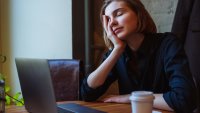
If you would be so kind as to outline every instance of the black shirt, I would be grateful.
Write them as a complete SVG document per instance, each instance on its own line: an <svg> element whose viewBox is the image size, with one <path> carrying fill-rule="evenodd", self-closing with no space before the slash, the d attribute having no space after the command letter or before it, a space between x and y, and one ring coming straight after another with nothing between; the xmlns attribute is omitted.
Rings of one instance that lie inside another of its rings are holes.
<svg viewBox="0 0 200 113"><path fill-rule="evenodd" d="M118 80L119 92L121 94L129 94L134 91L138 90L142 90L151 91L155 93L163 93L163 97L169 106L174 109L178 113L191 113L195 106L196 91L192 77L189 68L187 57L186 57L182 43L172 34L168 33L157 33L155 34L145 34L145 38L136 53L131 52L128 46L126 48L124 52L120 57L113 68L111 72L109 73L105 82L103 85L95 89L90 88L87 83L87 76L83 81L81 89L81 94L83 99L87 101L94 101L104 94L110 85L116 80ZM104 61L111 52L112 51L108 51L104 57ZM131 68L135 66L137 68Z"/></svg>

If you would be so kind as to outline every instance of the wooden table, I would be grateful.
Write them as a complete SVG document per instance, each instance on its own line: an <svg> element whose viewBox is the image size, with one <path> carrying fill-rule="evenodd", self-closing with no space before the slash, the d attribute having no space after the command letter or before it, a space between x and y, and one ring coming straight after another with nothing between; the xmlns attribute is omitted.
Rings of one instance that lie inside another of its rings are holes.
<svg viewBox="0 0 200 113"><path fill-rule="evenodd" d="M68 103L75 103L85 106L89 107L103 111L110 113L131 113L131 106L130 104L126 104L110 103L95 102L91 102L77 101L68 101L66 102L60 102L57 104ZM24 106L20 107L12 105L8 106L6 106L6 113L29 113L25 110ZM163 113L171 113L173 112L165 111L155 109L153 110L159 111Z"/></svg>

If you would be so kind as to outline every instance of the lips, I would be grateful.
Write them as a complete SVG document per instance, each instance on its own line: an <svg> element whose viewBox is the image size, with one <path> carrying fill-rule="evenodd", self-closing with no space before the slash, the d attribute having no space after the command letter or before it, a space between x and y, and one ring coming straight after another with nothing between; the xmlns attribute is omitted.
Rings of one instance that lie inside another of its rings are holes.
<svg viewBox="0 0 200 113"><path fill-rule="evenodd" d="M117 34L121 32L123 30L122 27L118 27L120 28L116 28L113 30L115 34Z"/></svg>

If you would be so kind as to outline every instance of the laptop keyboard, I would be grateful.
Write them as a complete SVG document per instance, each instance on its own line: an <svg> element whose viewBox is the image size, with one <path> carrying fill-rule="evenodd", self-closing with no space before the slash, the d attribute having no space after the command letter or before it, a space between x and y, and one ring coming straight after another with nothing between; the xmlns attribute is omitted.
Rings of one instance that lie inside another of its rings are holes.
<svg viewBox="0 0 200 113"><path fill-rule="evenodd" d="M61 104L57 105L58 109L58 113L106 113L106 112L95 109L88 107L73 103L69 103L65 104Z"/></svg>
<svg viewBox="0 0 200 113"><path fill-rule="evenodd" d="M79 112L75 112L70 110L64 109L60 107L57 106L57 109L58 113L77 113Z"/></svg>

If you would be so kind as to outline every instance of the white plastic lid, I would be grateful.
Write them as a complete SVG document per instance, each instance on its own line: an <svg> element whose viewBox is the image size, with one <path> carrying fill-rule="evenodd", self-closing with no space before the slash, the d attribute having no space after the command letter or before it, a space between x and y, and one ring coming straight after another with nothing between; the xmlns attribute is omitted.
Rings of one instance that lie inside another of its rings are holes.
<svg viewBox="0 0 200 113"><path fill-rule="evenodd" d="M154 98L153 92L147 91L136 91L132 92L132 93L129 99L132 101L153 101L155 97Z"/></svg>

